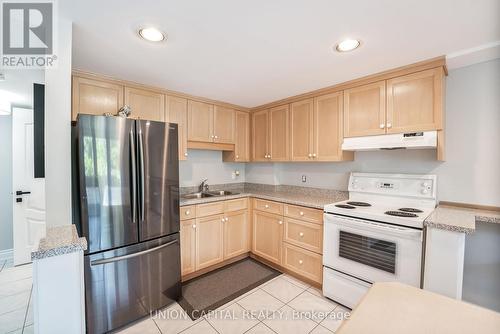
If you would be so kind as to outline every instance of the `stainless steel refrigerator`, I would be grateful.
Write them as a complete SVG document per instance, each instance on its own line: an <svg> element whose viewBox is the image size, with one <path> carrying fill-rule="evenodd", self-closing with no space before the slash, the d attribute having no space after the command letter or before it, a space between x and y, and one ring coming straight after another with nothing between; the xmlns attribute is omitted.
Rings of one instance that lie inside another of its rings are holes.
<svg viewBox="0 0 500 334"><path fill-rule="evenodd" d="M84 257L86 314L87 333L103 333L124 325L148 314L152 311L167 305L181 296L180 276L179 213L179 173L177 124L103 116L79 115L76 126L80 213L80 230L88 241L88 249Z"/></svg>

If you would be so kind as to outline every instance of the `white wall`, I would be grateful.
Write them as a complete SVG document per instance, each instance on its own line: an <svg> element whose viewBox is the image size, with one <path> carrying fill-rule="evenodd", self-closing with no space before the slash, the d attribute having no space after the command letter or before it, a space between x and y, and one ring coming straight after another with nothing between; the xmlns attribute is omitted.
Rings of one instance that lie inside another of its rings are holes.
<svg viewBox="0 0 500 334"><path fill-rule="evenodd" d="M72 23L59 17L57 29L56 52L58 59L57 67L45 70L45 135L46 211L46 221L47 227L60 225L71 224L71 106L71 70L72 40Z"/></svg>
<svg viewBox="0 0 500 334"><path fill-rule="evenodd" d="M253 163L247 164L246 171L247 182L275 183L347 190L347 183L349 172L428 173L438 174L438 196L440 200L487 205L500 206L500 66L500 59L453 70L449 74L447 81L446 108L446 162L436 162L434 150L357 152L353 162L326 163L280 163L273 166ZM301 175L307 175L307 183L301 183Z"/></svg>
<svg viewBox="0 0 500 334"><path fill-rule="evenodd" d="M197 186L203 179L208 178L208 183L211 184L236 183L243 182L245 181L245 164L241 163L224 163L222 160L222 151L195 150L188 150L188 161L180 161L179 167L180 181L180 187ZM233 179L231 174L237 170L240 172L240 176Z"/></svg>
<svg viewBox="0 0 500 334"><path fill-rule="evenodd" d="M13 215L12 182L12 115L0 116L0 142L2 146L0 150L0 251L10 249L13 247L13 230L12 219Z"/></svg>

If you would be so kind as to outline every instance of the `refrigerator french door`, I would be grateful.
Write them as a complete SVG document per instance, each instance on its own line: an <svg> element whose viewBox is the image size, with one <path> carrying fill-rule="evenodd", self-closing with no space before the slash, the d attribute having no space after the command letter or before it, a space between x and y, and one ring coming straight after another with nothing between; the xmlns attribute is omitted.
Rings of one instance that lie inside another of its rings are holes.
<svg viewBox="0 0 500 334"><path fill-rule="evenodd" d="M88 249L85 255L86 311L87 333L103 333L122 326L172 302L180 297L179 193L177 124L103 116L79 115L77 123L80 203L80 229L88 241Z"/></svg>

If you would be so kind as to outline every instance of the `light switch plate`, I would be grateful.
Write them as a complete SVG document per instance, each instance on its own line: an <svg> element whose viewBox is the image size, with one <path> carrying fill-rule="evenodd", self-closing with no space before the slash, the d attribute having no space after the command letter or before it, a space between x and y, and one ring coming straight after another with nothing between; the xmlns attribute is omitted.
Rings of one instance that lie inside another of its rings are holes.
<svg viewBox="0 0 500 334"><path fill-rule="evenodd" d="M306 175L302 175L302 182L305 182L303 183L307 182L307 178Z"/></svg>

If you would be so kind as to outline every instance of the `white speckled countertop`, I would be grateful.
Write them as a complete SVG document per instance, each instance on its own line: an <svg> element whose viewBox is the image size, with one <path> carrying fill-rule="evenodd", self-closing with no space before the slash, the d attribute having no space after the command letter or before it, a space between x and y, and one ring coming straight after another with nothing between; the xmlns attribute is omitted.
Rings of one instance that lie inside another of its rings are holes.
<svg viewBox="0 0 500 334"><path fill-rule="evenodd" d="M476 209L472 209L446 205L439 205L426 219L424 223L425 226L458 232L467 233L473 233L475 230L476 223L500 223L500 212Z"/></svg>
<svg viewBox="0 0 500 334"><path fill-rule="evenodd" d="M275 188L261 187L253 185L252 187L236 188L229 189L234 192L239 192L235 195L211 197L195 199L181 199L180 206L184 206L198 204L214 202L245 197L252 197L307 207L319 209L323 209L325 205L345 200L348 198L348 193L344 191L328 190L303 187L289 186L279 186Z"/></svg>
<svg viewBox="0 0 500 334"><path fill-rule="evenodd" d="M464 333L498 334L500 329L500 314L491 310L407 285L395 282L378 282L373 285L352 312L349 319L344 320L341 326L336 333L341 334L358 334L362 333L379 334L393 334L451 333L455 334Z"/></svg>
<svg viewBox="0 0 500 334"><path fill-rule="evenodd" d="M66 254L79 251L85 251L87 248L87 240L83 237L79 237L75 225L71 224L72 225L67 225L47 228L45 237L41 239L37 248L31 254L32 260L39 260L44 258Z"/></svg>

